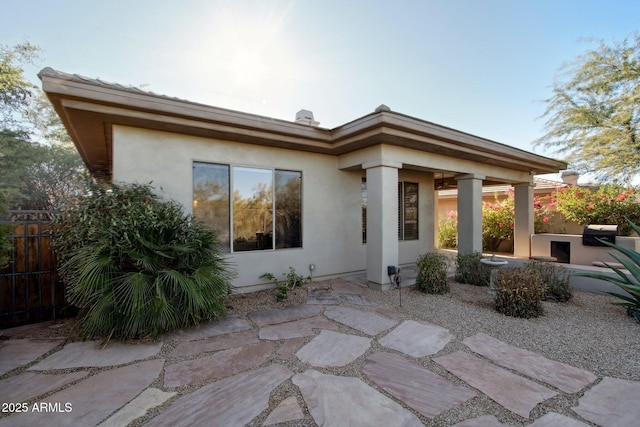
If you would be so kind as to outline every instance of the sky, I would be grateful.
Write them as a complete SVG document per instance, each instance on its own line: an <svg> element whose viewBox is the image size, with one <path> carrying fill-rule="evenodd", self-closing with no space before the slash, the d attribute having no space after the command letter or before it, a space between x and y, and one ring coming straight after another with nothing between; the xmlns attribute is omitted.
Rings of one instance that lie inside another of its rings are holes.
<svg viewBox="0 0 640 427"><path fill-rule="evenodd" d="M223 108L291 121L300 109L311 110L322 128L335 128L372 112L383 103L394 111L559 160L563 157L532 143L544 134L544 112L554 79L560 77L560 67L595 46L598 41L621 41L640 29L640 0L627 0L197 0L0 0L0 45L11 46L27 40L43 49L37 64L25 67L26 77L41 86L37 74L43 67L141 88L148 91Z"/></svg>

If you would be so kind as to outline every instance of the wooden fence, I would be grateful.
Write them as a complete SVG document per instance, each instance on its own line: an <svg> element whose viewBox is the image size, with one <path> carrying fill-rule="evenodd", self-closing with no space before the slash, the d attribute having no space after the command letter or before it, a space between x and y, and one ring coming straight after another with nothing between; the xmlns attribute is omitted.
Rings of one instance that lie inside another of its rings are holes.
<svg viewBox="0 0 640 427"><path fill-rule="evenodd" d="M51 222L54 216L54 212L42 211L11 211L2 222L11 224L13 231L13 248L11 252L9 265L0 271L0 328L7 328L56 318L60 317L61 311L66 305L64 291L64 286L58 275L55 255L51 246L51 240L53 229Z"/></svg>

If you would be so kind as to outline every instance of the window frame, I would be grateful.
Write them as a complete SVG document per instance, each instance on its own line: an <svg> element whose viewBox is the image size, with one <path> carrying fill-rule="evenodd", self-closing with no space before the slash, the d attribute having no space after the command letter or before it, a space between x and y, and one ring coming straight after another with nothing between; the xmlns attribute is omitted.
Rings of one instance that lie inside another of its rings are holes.
<svg viewBox="0 0 640 427"><path fill-rule="evenodd" d="M228 253L259 252L292 249L302 249L304 241L303 236L303 208L304 204L303 183L303 178L304 174L302 170L297 170L249 165L220 163L194 160L192 163L192 170L195 171L197 165L211 165L227 168L228 193L228 232L229 240L223 246L223 252ZM254 249L240 250L234 249L234 222L235 218L234 199L234 194L236 190L236 184L234 181L234 169L238 169L270 171L271 199L271 205L270 209L271 217L271 242L270 246L262 249ZM297 228L299 236L297 240L299 241L298 246L290 246L286 247L278 246L279 242L277 234L277 218L276 187L277 183L276 174L279 172L298 174L300 182L298 193L298 202L299 210L297 214L299 224ZM195 191L195 172L192 172L192 207L196 206Z"/></svg>

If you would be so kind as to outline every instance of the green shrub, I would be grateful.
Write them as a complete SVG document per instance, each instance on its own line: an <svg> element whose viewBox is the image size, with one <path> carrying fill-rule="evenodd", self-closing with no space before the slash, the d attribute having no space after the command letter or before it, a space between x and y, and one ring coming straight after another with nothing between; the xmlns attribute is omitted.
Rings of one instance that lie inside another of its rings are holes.
<svg viewBox="0 0 640 427"><path fill-rule="evenodd" d="M447 217L440 219L438 226L438 243L440 248L457 248L458 244L457 215L457 211L449 211Z"/></svg>
<svg viewBox="0 0 640 427"><path fill-rule="evenodd" d="M496 287L495 304L495 309L499 312L508 316L527 318L537 317L543 315L543 308L541 302L546 293L546 286L543 284L541 276L537 272L525 267L497 269L494 274L494 283Z"/></svg>
<svg viewBox="0 0 640 427"><path fill-rule="evenodd" d="M416 266L417 270L416 285L423 292L435 294L443 294L449 291L447 276L449 264L449 258L443 254L435 252L421 254L417 259Z"/></svg>
<svg viewBox="0 0 640 427"><path fill-rule="evenodd" d="M525 264L525 267L540 276L542 283L546 285L547 293L546 291L545 299L560 302L566 302L572 299L573 295L572 291L569 286L570 273L567 269L554 263L535 260Z"/></svg>
<svg viewBox="0 0 640 427"><path fill-rule="evenodd" d="M133 339L158 336L163 333L224 315L223 298L228 294L232 275L222 257L216 234L196 222L192 217L184 215L178 203L159 199L149 185L107 186L92 185L91 194L59 217L60 228L54 242L62 266L60 272L66 283L68 301L81 309L81 330L84 338L105 338L106 343L110 338Z"/></svg>
<svg viewBox="0 0 640 427"><path fill-rule="evenodd" d="M482 253L478 252L471 252L469 253L461 254L459 253L456 258L456 267L455 280L460 283L464 283L479 286L488 286L490 279L490 269L484 265L480 261L482 258Z"/></svg>
<svg viewBox="0 0 640 427"><path fill-rule="evenodd" d="M575 273L579 276L598 279L612 283L627 293L605 292L621 300L612 303L625 307L629 316L634 316L637 321L640 322L640 253L609 242L603 241L603 243L619 252L619 254L611 253L611 256L624 266L629 273L628 275L620 269L612 266L608 267L615 272L618 276L611 276L600 273ZM640 227L631 221L628 221L629 225L634 231L640 235Z"/></svg>
<svg viewBox="0 0 640 427"><path fill-rule="evenodd" d="M13 230L12 226L8 224L0 224L0 270L8 266L10 258L10 252L13 247L13 242L11 238L11 234Z"/></svg>
<svg viewBox="0 0 640 427"><path fill-rule="evenodd" d="M505 197L499 198L497 192L494 196L494 202L484 201L482 208L482 226L483 250L493 252L498 251L502 243L508 241L513 241L514 213L515 205L514 192L512 189L505 192Z"/></svg>
<svg viewBox="0 0 640 427"><path fill-rule="evenodd" d="M277 286L278 290L276 294L276 300L280 301L288 298L288 291L301 286L311 280L311 278L301 276L296 273L294 268L290 266L288 274L283 272L284 280L278 280L274 274L270 273L265 273L260 276L260 278L264 278L272 281Z"/></svg>

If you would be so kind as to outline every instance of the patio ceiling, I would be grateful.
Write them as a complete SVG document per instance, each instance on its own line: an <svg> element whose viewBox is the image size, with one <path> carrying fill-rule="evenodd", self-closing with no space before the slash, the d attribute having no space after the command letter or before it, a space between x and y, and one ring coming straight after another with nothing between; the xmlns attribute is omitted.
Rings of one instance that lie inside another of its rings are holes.
<svg viewBox="0 0 640 427"><path fill-rule="evenodd" d="M567 168L566 163L534 154L499 143L388 110L384 108L333 129L322 128L219 108L146 92L133 87L128 87L45 68L39 74L44 90L64 124L86 164L92 172L100 176L110 178L112 173L112 130L114 125L129 126L196 136L334 155L341 155L379 144L393 145L426 152L539 174L554 173Z"/></svg>

